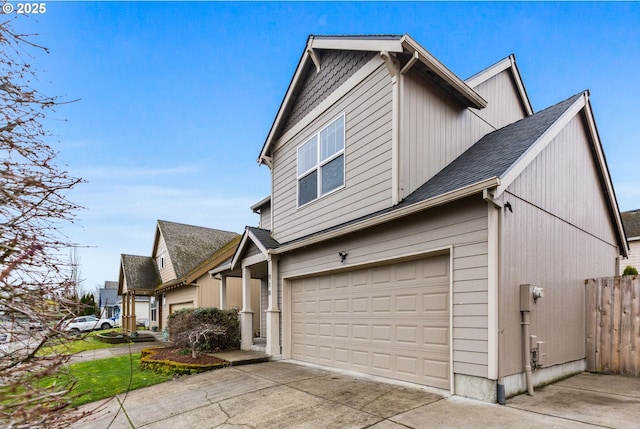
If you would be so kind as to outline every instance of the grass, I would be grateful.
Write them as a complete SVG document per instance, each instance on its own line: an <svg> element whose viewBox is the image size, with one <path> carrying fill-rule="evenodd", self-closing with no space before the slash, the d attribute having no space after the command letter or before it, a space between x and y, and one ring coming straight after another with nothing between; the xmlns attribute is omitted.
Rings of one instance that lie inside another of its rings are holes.
<svg viewBox="0 0 640 429"><path fill-rule="evenodd" d="M77 339L59 339L55 342L42 348L38 353L40 355L65 354L74 354L82 352L114 347L122 344L111 344L100 341L95 337L99 333L103 333L116 331L119 332L119 328L114 329L99 331L94 331L87 334L83 334Z"/></svg>
<svg viewBox="0 0 640 429"><path fill-rule="evenodd" d="M75 407L88 403L111 397L129 390L133 390L165 382L172 379L173 375L162 374L140 368L140 353L135 354L77 363L68 365L66 373L60 374L46 382L51 383L55 382L59 383L71 380L76 381L76 385L71 393L76 396L70 406Z"/></svg>

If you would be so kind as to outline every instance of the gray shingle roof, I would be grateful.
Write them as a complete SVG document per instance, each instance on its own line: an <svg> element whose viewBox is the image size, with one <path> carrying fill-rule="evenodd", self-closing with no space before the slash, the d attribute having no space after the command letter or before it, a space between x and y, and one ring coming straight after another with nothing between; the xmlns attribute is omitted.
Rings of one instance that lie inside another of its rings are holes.
<svg viewBox="0 0 640 429"><path fill-rule="evenodd" d="M270 231L265 229L253 227L247 227L261 244L267 249L273 249L279 247L280 245L276 240L271 237Z"/></svg>
<svg viewBox="0 0 640 429"><path fill-rule="evenodd" d="M224 246L230 241L239 236L237 233L209 228L158 220L158 227L165 241L168 254L175 271L176 278L181 278L192 270Z"/></svg>
<svg viewBox="0 0 640 429"><path fill-rule="evenodd" d="M640 237L640 209L620 213L626 234L628 238Z"/></svg>
<svg viewBox="0 0 640 429"><path fill-rule="evenodd" d="M137 290L143 289L148 290L152 290L161 283L161 281L155 261L152 257L139 256L135 255L127 255L123 254L121 259L123 274L126 281L127 287L130 290L134 289Z"/></svg>
<svg viewBox="0 0 640 429"><path fill-rule="evenodd" d="M406 198L399 206L405 206L451 192L493 177L502 177L506 172L560 117L583 93L579 93L562 102L486 135L432 178Z"/></svg>

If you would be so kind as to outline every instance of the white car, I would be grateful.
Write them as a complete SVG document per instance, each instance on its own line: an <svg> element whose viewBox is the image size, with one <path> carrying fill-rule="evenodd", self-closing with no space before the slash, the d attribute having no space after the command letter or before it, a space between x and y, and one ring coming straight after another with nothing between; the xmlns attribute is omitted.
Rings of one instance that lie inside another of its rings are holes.
<svg viewBox="0 0 640 429"><path fill-rule="evenodd" d="M63 330L66 331L73 332L90 331L98 329L109 329L114 327L114 323L111 319L107 319L103 318L99 319L96 316L91 315L87 316L82 316L76 317L67 322L63 326Z"/></svg>

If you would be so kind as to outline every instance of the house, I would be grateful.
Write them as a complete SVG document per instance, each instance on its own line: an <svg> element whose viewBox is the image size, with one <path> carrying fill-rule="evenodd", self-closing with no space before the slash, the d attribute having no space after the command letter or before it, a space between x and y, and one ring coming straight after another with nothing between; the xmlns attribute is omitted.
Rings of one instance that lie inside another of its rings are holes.
<svg viewBox="0 0 640 429"><path fill-rule="evenodd" d="M625 231L628 237L629 251L629 255L628 260L623 260L620 265L619 274L622 274L626 266L632 266L640 271L640 209L623 212L622 211L621 216Z"/></svg>
<svg viewBox="0 0 640 429"><path fill-rule="evenodd" d="M260 228L247 227L229 265L211 270L217 276L242 278L244 295L250 295L248 279L260 279L262 301L257 309L245 297L241 314L243 350L253 348L252 322L260 315L265 352L279 359L291 359L445 389L451 393L493 402L527 390L530 383L540 384L585 369L584 278L615 275L617 258L627 254L626 238L587 91L578 93L544 110L534 113L513 55L463 81L408 35L396 36L310 36L257 160L271 171L272 194L251 208L261 216ZM534 300L529 286L522 298L527 308L521 311L521 284L541 286L544 298ZM527 315L530 335L523 333L523 317ZM527 354L537 359L523 359L525 349L534 344Z"/></svg>
<svg viewBox="0 0 640 429"><path fill-rule="evenodd" d="M117 293L118 285L118 281L104 281L104 287L99 289L99 300L98 304L101 318L117 318L119 314L119 306L117 305L118 297Z"/></svg>
<svg viewBox="0 0 640 429"><path fill-rule="evenodd" d="M158 219L151 256L121 255L121 260L118 287L118 294L123 297L122 312L124 330L135 330L136 319L147 318L151 328L164 329L169 315L178 310L186 308L211 307L221 307L220 281L209 275L207 271L231 258L240 239L239 234L232 232L166 221ZM225 285L224 306L239 308L242 304L240 280ZM141 313L137 305L138 301L146 298L149 302L148 311ZM254 290L258 290L260 282L254 281ZM259 298L255 291L256 306Z"/></svg>

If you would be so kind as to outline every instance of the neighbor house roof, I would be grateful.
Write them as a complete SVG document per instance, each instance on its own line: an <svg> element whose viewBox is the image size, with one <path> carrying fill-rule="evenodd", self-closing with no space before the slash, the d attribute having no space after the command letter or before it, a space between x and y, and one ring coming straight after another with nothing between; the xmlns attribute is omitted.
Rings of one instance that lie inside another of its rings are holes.
<svg viewBox="0 0 640 429"><path fill-rule="evenodd" d="M487 106L487 101L419 44L409 34L403 35L345 36L324 36L310 35L298 65L258 158L258 162L269 164L272 146L281 134L290 110L295 102L300 88L304 83L304 78L310 67L315 66L318 72L322 66L320 51L329 50L362 51L377 52L386 63L395 62L390 56L402 56L407 62L401 72L405 72L409 68L419 65L420 69L446 91L451 94L466 106L481 109Z"/></svg>
<svg viewBox="0 0 640 429"><path fill-rule="evenodd" d="M98 304L100 308L107 306L114 306L117 301L118 292L117 288L118 282L105 282L105 288L99 289L99 302ZM115 288L111 287L107 287L107 283L115 284Z"/></svg>
<svg viewBox="0 0 640 429"><path fill-rule="evenodd" d="M633 241L640 240L640 208L635 210L627 211L621 213L621 216L625 231L629 239Z"/></svg>
<svg viewBox="0 0 640 429"><path fill-rule="evenodd" d="M155 260L151 257L121 254L121 261L120 276L118 290L118 295L122 295L125 281L127 286L127 290L132 290L136 293L151 291L162 282L161 281Z"/></svg>
<svg viewBox="0 0 640 429"><path fill-rule="evenodd" d="M157 220L158 230L161 233L166 245L168 255L174 268L177 280L182 278L201 264L239 235L233 232L166 221L162 220ZM157 233L154 245L154 253L158 243L159 237Z"/></svg>

